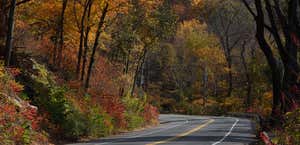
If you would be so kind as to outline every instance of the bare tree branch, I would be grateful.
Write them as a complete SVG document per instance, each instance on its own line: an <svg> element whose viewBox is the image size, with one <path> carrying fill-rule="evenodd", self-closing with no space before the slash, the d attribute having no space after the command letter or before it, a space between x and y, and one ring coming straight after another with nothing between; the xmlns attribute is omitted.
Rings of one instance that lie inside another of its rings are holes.
<svg viewBox="0 0 300 145"><path fill-rule="evenodd" d="M242 0L248 10L254 18L257 17L257 16L251 8L247 1L246 0Z"/></svg>

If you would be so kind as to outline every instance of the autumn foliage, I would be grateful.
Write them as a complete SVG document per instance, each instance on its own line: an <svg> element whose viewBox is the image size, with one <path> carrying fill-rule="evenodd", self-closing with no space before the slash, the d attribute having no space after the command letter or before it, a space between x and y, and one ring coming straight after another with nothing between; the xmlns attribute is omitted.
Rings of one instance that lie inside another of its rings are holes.
<svg viewBox="0 0 300 145"><path fill-rule="evenodd" d="M291 144L298 144L290 128L296 128L293 123L297 124L300 91L299 82L298 50L300 45L299 18L296 14L300 7L299 2L292 0L284 2L264 0L245 0L241 1L225 0L22 0L1 0L0 5L0 98L0 140L10 143L31 144L40 139L44 142L44 131L55 141L62 140L76 141L85 138L90 139L109 135L124 131L158 124L159 113L176 113L204 115L223 115L229 112L242 112L258 114L268 122L266 128L277 125L281 127L284 137L277 140L277 142L284 141Z"/></svg>
<svg viewBox="0 0 300 145"><path fill-rule="evenodd" d="M39 144L48 143L47 137L41 132L40 127L40 122L41 118L36 107L32 106L27 102L24 101L18 102L22 99L14 100L18 98L17 94L18 96L23 90L23 86L15 81L14 77L20 74L20 69L10 68L5 71L3 67L0 66L0 72L3 76L0 76L0 87L1 85L0 94L0 137L1 143L8 144L28 144L35 143ZM9 83L4 83L7 81Z"/></svg>

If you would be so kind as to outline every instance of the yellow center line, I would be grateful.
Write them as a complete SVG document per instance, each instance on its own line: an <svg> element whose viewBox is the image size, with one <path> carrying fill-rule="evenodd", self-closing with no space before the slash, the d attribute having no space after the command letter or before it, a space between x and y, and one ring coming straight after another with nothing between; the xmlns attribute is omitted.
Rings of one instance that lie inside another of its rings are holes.
<svg viewBox="0 0 300 145"><path fill-rule="evenodd" d="M205 127L215 121L213 120L215 119L210 119L210 120L206 122L206 123L199 126L193 129L183 133L177 135L173 137L169 138L165 140L152 143L146 144L147 145L154 145L161 144L176 140L176 139L186 136L195 132Z"/></svg>

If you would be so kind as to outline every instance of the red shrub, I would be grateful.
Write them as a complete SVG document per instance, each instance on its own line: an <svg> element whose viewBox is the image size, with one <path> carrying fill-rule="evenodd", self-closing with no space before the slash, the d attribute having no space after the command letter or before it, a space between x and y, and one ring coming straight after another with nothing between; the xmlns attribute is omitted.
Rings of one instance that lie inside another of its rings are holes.
<svg viewBox="0 0 300 145"><path fill-rule="evenodd" d="M26 120L30 121L32 129L34 130L38 130L39 128L39 123L41 119L41 117L39 117L37 112L37 108L36 108L29 106L25 108L21 113L24 117Z"/></svg>
<svg viewBox="0 0 300 145"><path fill-rule="evenodd" d="M159 112L157 108L149 104L146 104L144 108L144 112L143 114L144 118L147 123L158 123L155 121L157 121L159 116Z"/></svg>
<svg viewBox="0 0 300 145"><path fill-rule="evenodd" d="M125 107L122 103L119 97L115 96L106 96L98 98L101 105L104 110L105 111L116 120L116 125L121 128L125 128L127 124L126 121L124 113L125 111Z"/></svg>

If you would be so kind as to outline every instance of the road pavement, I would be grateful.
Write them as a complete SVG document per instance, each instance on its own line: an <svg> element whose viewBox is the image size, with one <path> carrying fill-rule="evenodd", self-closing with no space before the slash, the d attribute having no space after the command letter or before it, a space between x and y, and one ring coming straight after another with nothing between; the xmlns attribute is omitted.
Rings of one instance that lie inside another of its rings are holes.
<svg viewBox="0 0 300 145"><path fill-rule="evenodd" d="M75 144L77 145L247 145L256 141L257 140L255 134L254 125L252 121L248 119L231 117L198 116L178 115L166 114L164 115L160 115L160 125L156 127L146 129L122 134L104 138L88 142L80 143Z"/></svg>

